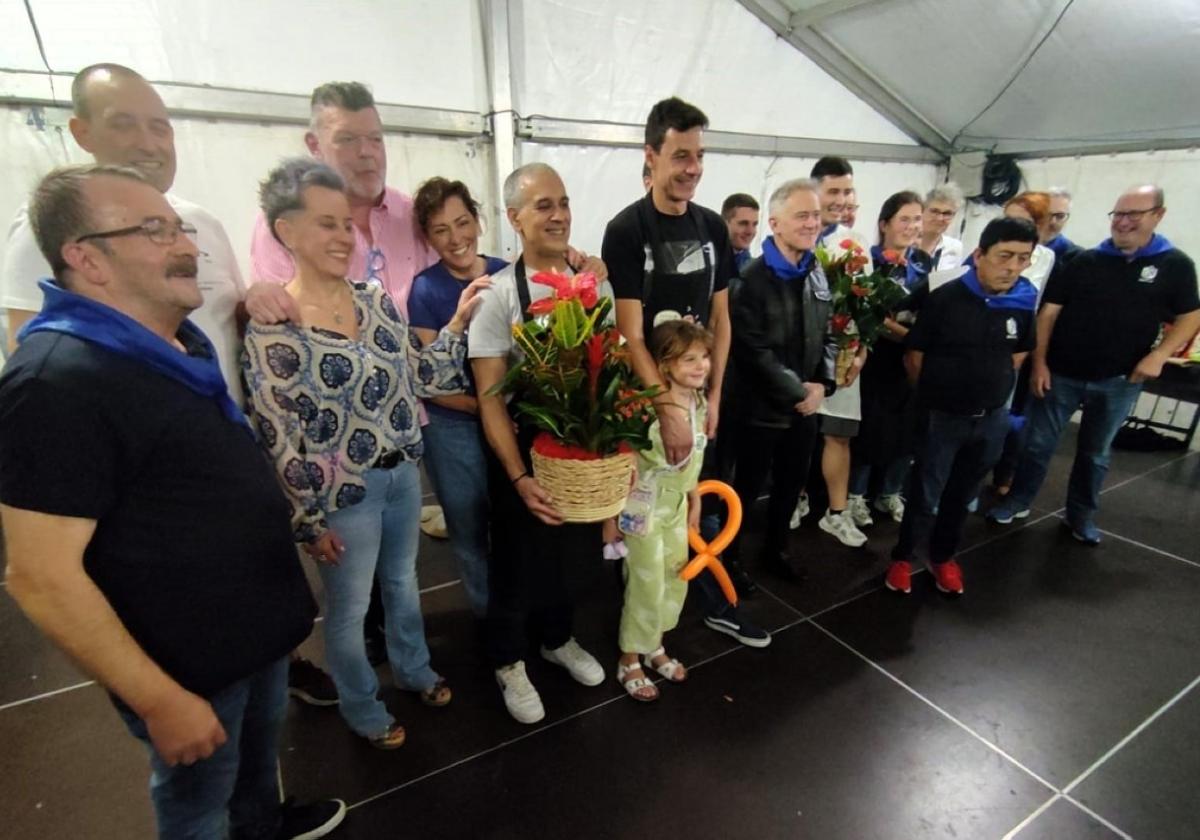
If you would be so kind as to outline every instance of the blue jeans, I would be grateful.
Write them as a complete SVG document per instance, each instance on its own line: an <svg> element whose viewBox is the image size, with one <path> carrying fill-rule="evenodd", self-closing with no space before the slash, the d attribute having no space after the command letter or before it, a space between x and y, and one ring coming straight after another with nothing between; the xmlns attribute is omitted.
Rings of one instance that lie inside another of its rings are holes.
<svg viewBox="0 0 1200 840"><path fill-rule="evenodd" d="M489 546L489 505L485 443L479 422L475 418L432 415L429 422L422 430L425 447L425 466L445 515L449 539L459 566L459 571L468 600L475 615L482 618L486 615L488 594L487 586Z"/></svg>
<svg viewBox="0 0 1200 840"><path fill-rule="evenodd" d="M912 460L909 456L904 456L888 464L880 483L877 496L897 495L902 494L909 476ZM850 473L848 490L851 495L864 496L868 494L873 465L867 464L853 466Z"/></svg>
<svg viewBox="0 0 1200 840"><path fill-rule="evenodd" d="M406 460L390 470L372 469L365 473L366 492L361 502L328 514L327 523L345 545L339 565L318 564L328 601L324 636L329 667L338 691L340 713L352 730L365 737L381 736L395 721L378 696L378 679L365 654L363 627L373 579L378 579L384 607L387 653L396 684L402 689L420 691L434 687L439 677L430 667L430 657L425 639L416 569L422 491L417 464Z"/></svg>
<svg viewBox="0 0 1200 840"><path fill-rule="evenodd" d="M915 459L908 488L907 502L897 544L891 553L894 560L910 560L915 549L928 539L929 557L933 563L942 563L954 558L968 512L968 506L978 493L980 483L1000 456L1009 424L1008 406L1004 405L976 417L929 410L922 418Z"/></svg>
<svg viewBox="0 0 1200 840"><path fill-rule="evenodd" d="M152 772L150 787L160 839L167 840L211 840L275 838L280 822L280 796L277 777L278 741L285 714L288 658L284 657L207 698L226 733L227 741L210 756L191 765L168 766L151 744L145 723L122 704L117 709L132 734L148 745Z"/></svg>
<svg viewBox="0 0 1200 840"><path fill-rule="evenodd" d="M1124 376L1095 381L1085 381L1052 374L1052 386L1043 399L1032 399L1026 410L1026 445L1009 495L1010 503L1020 509L1027 509L1041 488L1062 432L1074 412L1082 407L1082 415L1075 457L1070 476L1066 506L1067 519L1070 524L1088 523L1099 508L1099 494L1110 463L1112 440L1134 406L1142 387L1140 383L1132 383Z"/></svg>

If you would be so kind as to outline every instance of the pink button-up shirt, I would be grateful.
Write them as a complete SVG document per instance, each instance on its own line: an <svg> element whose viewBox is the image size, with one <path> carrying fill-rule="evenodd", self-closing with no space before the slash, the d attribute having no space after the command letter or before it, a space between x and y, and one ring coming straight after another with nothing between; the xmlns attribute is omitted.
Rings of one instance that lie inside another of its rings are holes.
<svg viewBox="0 0 1200 840"><path fill-rule="evenodd" d="M413 212L413 202L410 197L390 187L385 187L383 201L369 211L370 242L355 225L356 248L350 264L350 280L378 280L399 310L407 319L407 301L415 275L439 260L439 256L429 246L417 227ZM290 281L296 272L291 255L274 237L268 228L264 214L260 211L257 215L251 245L251 283L263 281L282 284Z"/></svg>

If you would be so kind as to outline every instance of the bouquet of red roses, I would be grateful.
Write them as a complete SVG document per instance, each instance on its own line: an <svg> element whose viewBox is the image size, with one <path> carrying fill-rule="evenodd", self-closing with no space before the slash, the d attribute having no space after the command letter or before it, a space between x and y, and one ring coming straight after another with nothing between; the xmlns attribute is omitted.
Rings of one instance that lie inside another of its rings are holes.
<svg viewBox="0 0 1200 840"><path fill-rule="evenodd" d="M844 365L848 366L855 352L862 346L871 347L885 330L884 322L908 292L885 271L878 268L872 273L865 272L869 259L864 248L848 237L838 243L835 249L820 243L815 250L831 290L833 310L829 326L841 350L838 365L838 382L844 381ZM903 265L904 255L885 250L884 257L889 263Z"/></svg>

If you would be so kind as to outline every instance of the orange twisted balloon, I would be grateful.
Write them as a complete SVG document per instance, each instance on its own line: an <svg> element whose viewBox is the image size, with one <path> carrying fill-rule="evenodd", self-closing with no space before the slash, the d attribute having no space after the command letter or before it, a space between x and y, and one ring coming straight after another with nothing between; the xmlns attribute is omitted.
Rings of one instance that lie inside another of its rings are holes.
<svg viewBox="0 0 1200 840"><path fill-rule="evenodd" d="M735 588L725 568L717 556L727 548L740 528L743 516L742 506L739 497L728 484L714 480L707 480L699 483L697 489L700 496L715 494L725 502L728 510L727 523L712 543L706 543L695 529L688 528L688 542L696 554L678 574L682 580L689 581L707 566L716 578L730 604L736 605L738 601Z"/></svg>

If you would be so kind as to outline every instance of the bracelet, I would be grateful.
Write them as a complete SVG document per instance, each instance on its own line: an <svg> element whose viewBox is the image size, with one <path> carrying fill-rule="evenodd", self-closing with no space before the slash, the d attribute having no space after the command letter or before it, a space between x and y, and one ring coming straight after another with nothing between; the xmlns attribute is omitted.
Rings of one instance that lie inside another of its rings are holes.
<svg viewBox="0 0 1200 840"><path fill-rule="evenodd" d="M511 484L515 487L523 478L530 477L529 471L524 471L515 478L511 480Z"/></svg>

